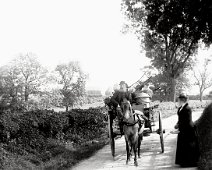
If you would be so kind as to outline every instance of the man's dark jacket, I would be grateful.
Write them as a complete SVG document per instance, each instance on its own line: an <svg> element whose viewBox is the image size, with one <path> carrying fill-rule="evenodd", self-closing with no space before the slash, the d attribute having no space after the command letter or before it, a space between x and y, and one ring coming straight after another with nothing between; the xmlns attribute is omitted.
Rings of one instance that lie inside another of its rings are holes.
<svg viewBox="0 0 212 170"><path fill-rule="evenodd" d="M111 98L111 101L114 107L117 107L118 105L121 106L121 102L122 103L124 98L131 102L132 102L132 97L130 92L118 91L116 91Z"/></svg>

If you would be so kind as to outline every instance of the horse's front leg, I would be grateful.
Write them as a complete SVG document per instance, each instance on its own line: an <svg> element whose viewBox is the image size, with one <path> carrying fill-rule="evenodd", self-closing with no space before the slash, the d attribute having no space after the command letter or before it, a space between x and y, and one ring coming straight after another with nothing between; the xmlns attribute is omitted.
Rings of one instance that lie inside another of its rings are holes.
<svg viewBox="0 0 212 170"><path fill-rule="evenodd" d="M130 147L130 159L132 157L132 153L133 147Z"/></svg>
<svg viewBox="0 0 212 170"><path fill-rule="evenodd" d="M134 147L134 165L137 166L138 166L137 157L137 146L138 148L137 143Z"/></svg>
<svg viewBox="0 0 212 170"><path fill-rule="evenodd" d="M134 139L132 147L133 147L134 153L134 165L137 166L138 166L137 157L138 141L138 137L139 139L138 135L139 134L137 134Z"/></svg>
<svg viewBox="0 0 212 170"><path fill-rule="evenodd" d="M127 156L127 157L126 163L127 165L130 160L130 151L128 139L125 137L126 146Z"/></svg>

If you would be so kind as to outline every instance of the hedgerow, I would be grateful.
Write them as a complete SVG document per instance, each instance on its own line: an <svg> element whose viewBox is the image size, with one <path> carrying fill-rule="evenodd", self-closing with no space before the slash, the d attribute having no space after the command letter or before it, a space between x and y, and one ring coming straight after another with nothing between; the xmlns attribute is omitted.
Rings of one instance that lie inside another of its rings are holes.
<svg viewBox="0 0 212 170"><path fill-rule="evenodd" d="M86 142L90 141L95 140L101 137L106 131L105 111L101 108L92 108L88 109L75 109L71 111L67 112L55 112L51 110L39 110L20 113L13 112L9 111L0 111L0 143L4 144L3 147L7 151L22 155L29 153L37 156L38 163L49 158L47 154L51 148L48 142L50 138L51 139L66 141L72 143L76 146L82 145ZM2 163L2 159L1 158L0 163Z"/></svg>
<svg viewBox="0 0 212 170"><path fill-rule="evenodd" d="M68 139L73 141L74 143L79 144L85 142L89 139L92 140L96 138L101 136L105 131L106 133L106 123L107 125L105 113L102 108L94 108L96 109L91 108L89 109L75 109L68 113L70 125L71 125L70 130L66 133L65 137Z"/></svg>

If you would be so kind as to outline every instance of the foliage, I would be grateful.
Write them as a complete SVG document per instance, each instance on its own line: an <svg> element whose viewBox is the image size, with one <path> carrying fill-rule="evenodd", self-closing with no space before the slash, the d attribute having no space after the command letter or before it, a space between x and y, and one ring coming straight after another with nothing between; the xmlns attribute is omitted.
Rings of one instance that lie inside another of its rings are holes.
<svg viewBox="0 0 212 170"><path fill-rule="evenodd" d="M211 169L212 167L212 152L211 154L212 147L211 142L212 144L212 135L211 137L212 131L212 114L211 112L212 108L212 104L210 104L204 109L203 113L199 119L195 122L197 129L199 140L200 152L199 169Z"/></svg>
<svg viewBox="0 0 212 170"><path fill-rule="evenodd" d="M70 62L67 64L63 64L57 65L56 69L54 69L58 72L59 76L59 84L61 84L62 85L61 92L63 96L63 105L66 106L66 111L68 111L68 107L70 106L73 107L73 106L77 100L85 94L85 84L86 76L82 71L78 62Z"/></svg>
<svg viewBox="0 0 212 170"><path fill-rule="evenodd" d="M45 70L37 60L34 54L30 53L26 53L28 54L22 54L18 57L12 62L12 67L16 68L18 72L18 83L23 89L24 93L24 97L25 101L29 101L28 100L29 95L35 93L39 91L39 87L43 84L41 83L45 83L45 78L47 70Z"/></svg>
<svg viewBox="0 0 212 170"><path fill-rule="evenodd" d="M49 149L47 144L49 138L60 140L67 140L71 142L76 145L80 145L87 142L98 138L106 132L105 111L101 108L91 108L85 110L79 109L75 109L71 111L67 112L60 112L58 113L51 110L36 110L28 112L22 113L13 112L7 111L1 112L0 123L0 142L3 143L8 144L12 142L16 145L28 152L33 153L40 154L44 153Z"/></svg>
<svg viewBox="0 0 212 170"><path fill-rule="evenodd" d="M26 53L28 54L22 55L22 54L15 59L9 64L0 68L0 74L1 72L0 81L0 91L1 99L0 101L2 105L9 105L15 109L15 108L22 107L22 105L27 104L30 95L33 95L38 93L42 84L45 83L45 77L47 70L44 69L37 60L35 56L30 53Z"/></svg>
<svg viewBox="0 0 212 170"><path fill-rule="evenodd" d="M105 96L109 96L107 97L112 96L113 92L112 88L107 88L107 90L105 92Z"/></svg>
<svg viewBox="0 0 212 170"><path fill-rule="evenodd" d="M155 100L168 101L171 91L171 81L169 77L164 74L158 74L152 78L151 81L151 82L154 86L156 90L154 92L153 96L153 100ZM190 88L190 84L189 79L188 80L186 73L182 74L176 79L176 94L178 94L182 91Z"/></svg>
<svg viewBox="0 0 212 170"><path fill-rule="evenodd" d="M199 68L193 70L195 80L195 85L198 85L200 94L199 100L202 101L203 97L203 95L204 91L212 86L212 79L209 69L211 61L210 59L205 59L202 67L203 68L202 70L198 69Z"/></svg>
<svg viewBox="0 0 212 170"><path fill-rule="evenodd" d="M150 58L153 66L155 66L163 75L164 73L170 78L171 86L171 91L170 100L174 100L175 98L176 80L184 71L191 63L191 56L195 53L198 46L198 41L208 35L211 38L211 21L206 14L204 10L209 11L210 8L205 6L210 1L186 0L180 0L172 1L162 0L158 1L152 0L141 0L137 1L131 0L124 0L123 6L126 16L131 20L132 26L142 43L144 43L144 48L146 51L146 56Z"/></svg>
<svg viewBox="0 0 212 170"><path fill-rule="evenodd" d="M75 143L79 144L85 142L86 142L87 139L92 140L96 138L97 136L101 136L102 133L105 132L106 123L108 123L105 120L105 114L103 113L101 108L97 109L99 108L94 109L90 108L91 109L80 110L82 109L75 109L70 112L69 113L69 121L71 118L72 126L72 127L68 133L67 138Z"/></svg>

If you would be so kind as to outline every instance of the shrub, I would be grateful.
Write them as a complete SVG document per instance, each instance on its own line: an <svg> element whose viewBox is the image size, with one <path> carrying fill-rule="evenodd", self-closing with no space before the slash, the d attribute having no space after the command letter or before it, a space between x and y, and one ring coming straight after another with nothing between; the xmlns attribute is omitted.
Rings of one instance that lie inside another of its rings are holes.
<svg viewBox="0 0 212 170"><path fill-rule="evenodd" d="M18 115L9 111L4 111L6 112L1 112L0 115L0 142L9 142L10 139L15 138L15 136L18 132L19 128Z"/></svg>
<svg viewBox="0 0 212 170"><path fill-rule="evenodd" d="M101 136L101 134L105 132L105 130L107 122L103 121L105 120L105 116L104 111L102 108L92 108L88 109L75 109L69 112L68 114L70 122L71 127L68 133L67 134L66 138L73 141L74 143L79 144L89 140L92 140Z"/></svg>
<svg viewBox="0 0 212 170"><path fill-rule="evenodd" d="M80 145L85 144L88 142L92 143L93 140L97 140L103 136L107 130L106 125L107 125L105 112L104 108L100 108L81 109L77 109L67 112L60 112L58 113L51 110L37 110L19 113L15 112L7 111L0 111L0 141L4 146L2 151L0 147L0 166L4 165L7 167L5 161L10 162L10 158L6 159L3 155L5 152L22 157L28 161L32 164L38 166L43 162L48 161L52 156L52 147L59 147L59 143L63 143L70 142L74 147ZM54 145L49 141L57 141ZM17 167L15 162L13 166Z"/></svg>
<svg viewBox="0 0 212 170"><path fill-rule="evenodd" d="M15 140L16 144L23 146L25 148L31 149L35 149L40 151L46 149L46 142L47 138L64 139L73 141L75 144L79 144L85 141L92 140L100 136L104 131L105 133L106 122L104 122L105 118L104 110L101 108L92 108L88 109L76 109L69 112L57 112L45 110L41 110L31 111L20 114L13 113L9 111L1 113L0 122L0 128L1 142L10 142L11 140Z"/></svg>
<svg viewBox="0 0 212 170"><path fill-rule="evenodd" d="M199 169L211 169L212 167L212 103L209 105L204 109L203 113L199 119L195 122L197 129L199 142L200 150L200 154Z"/></svg>

